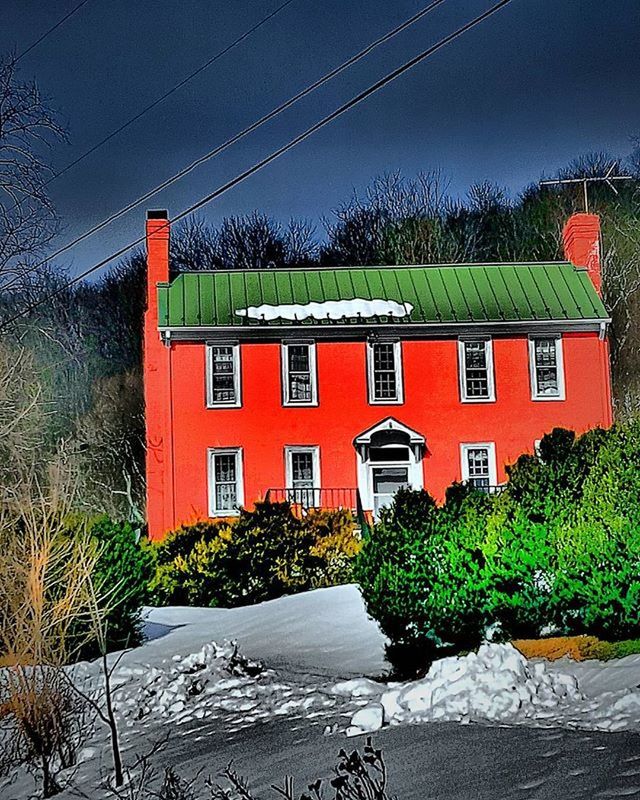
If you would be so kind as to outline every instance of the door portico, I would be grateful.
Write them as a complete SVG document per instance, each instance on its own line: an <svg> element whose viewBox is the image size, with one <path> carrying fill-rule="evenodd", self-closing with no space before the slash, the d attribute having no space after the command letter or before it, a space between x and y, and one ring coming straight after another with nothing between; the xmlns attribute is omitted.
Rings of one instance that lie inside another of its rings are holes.
<svg viewBox="0 0 640 800"><path fill-rule="evenodd" d="M392 417L388 417L362 433L354 439L357 463L358 487L364 509L372 512L377 519L381 510L392 502L395 492L402 487L417 489L423 488L423 459L426 448L425 437Z"/></svg>

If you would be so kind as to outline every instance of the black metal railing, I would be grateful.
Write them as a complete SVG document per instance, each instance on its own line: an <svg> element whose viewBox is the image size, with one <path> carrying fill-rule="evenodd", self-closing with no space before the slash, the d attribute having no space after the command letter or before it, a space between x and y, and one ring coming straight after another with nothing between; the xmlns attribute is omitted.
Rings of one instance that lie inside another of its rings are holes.
<svg viewBox="0 0 640 800"><path fill-rule="evenodd" d="M476 491L491 495L498 495L505 491L507 484L492 485L479 482L474 482L473 480L469 480L464 483Z"/></svg>
<svg viewBox="0 0 640 800"><path fill-rule="evenodd" d="M358 490L354 488L308 488L286 487L284 488L269 488L265 495L265 501L274 503L285 502L308 509L323 509L332 510L339 509L358 510L359 505Z"/></svg>

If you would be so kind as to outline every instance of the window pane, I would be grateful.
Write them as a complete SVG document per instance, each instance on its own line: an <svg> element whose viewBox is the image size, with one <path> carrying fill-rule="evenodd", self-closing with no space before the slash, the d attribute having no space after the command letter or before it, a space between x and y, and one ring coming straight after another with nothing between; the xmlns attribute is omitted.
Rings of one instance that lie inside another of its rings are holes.
<svg viewBox="0 0 640 800"><path fill-rule="evenodd" d="M487 448L467 448L467 460L468 482L477 488L488 488L490 484L489 459L489 452Z"/></svg>
<svg viewBox="0 0 640 800"><path fill-rule="evenodd" d="M373 352L373 384L374 399L379 400L396 400L398 391L396 375L395 350L394 344L390 343L377 343L372 346Z"/></svg>
<svg viewBox="0 0 640 800"><path fill-rule="evenodd" d="M296 373L289 373L289 398L291 401L306 402L311 401L312 397L311 392L311 378L310 374Z"/></svg>
<svg viewBox="0 0 640 800"><path fill-rule="evenodd" d="M289 345L287 348L287 364L288 402L309 403L313 401L312 390L312 382L310 349L310 345Z"/></svg>
<svg viewBox="0 0 640 800"><path fill-rule="evenodd" d="M464 342L464 360L466 396L473 398L489 398L489 388L488 369L486 353L486 344L483 340L478 342Z"/></svg>
<svg viewBox="0 0 640 800"><path fill-rule="evenodd" d="M559 394L556 342L553 338L549 340L534 340L536 386L538 395L555 396Z"/></svg>
<svg viewBox="0 0 640 800"><path fill-rule="evenodd" d="M214 346L211 352L211 377L212 399L213 403L235 403L234 355L232 346Z"/></svg>
<svg viewBox="0 0 640 800"><path fill-rule="evenodd" d="M230 453L228 454L214 454L215 506L217 510L234 510L237 504L236 462L236 458L235 454Z"/></svg>
<svg viewBox="0 0 640 800"><path fill-rule="evenodd" d="M310 452L293 452L291 455L291 466L293 487L313 487L313 454Z"/></svg>
<svg viewBox="0 0 640 800"><path fill-rule="evenodd" d="M309 345L288 345L288 352L289 370L295 372L309 372Z"/></svg>

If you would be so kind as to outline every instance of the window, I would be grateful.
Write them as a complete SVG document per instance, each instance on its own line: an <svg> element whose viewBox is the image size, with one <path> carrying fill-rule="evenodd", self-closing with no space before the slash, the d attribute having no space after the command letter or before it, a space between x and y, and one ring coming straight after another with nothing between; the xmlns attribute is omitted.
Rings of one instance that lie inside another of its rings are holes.
<svg viewBox="0 0 640 800"><path fill-rule="evenodd" d="M465 402L480 402L495 401L493 370L492 340L460 340L458 344L461 399Z"/></svg>
<svg viewBox="0 0 640 800"><path fill-rule="evenodd" d="M282 345L283 400L285 405L308 406L317 405L316 349L314 343L292 343Z"/></svg>
<svg viewBox="0 0 640 800"><path fill-rule="evenodd" d="M369 402L373 404L398 404L403 402L402 368L401 357L401 342L371 342L367 344Z"/></svg>
<svg viewBox="0 0 640 800"><path fill-rule="evenodd" d="M461 464L463 481L482 491L490 492L497 484L495 449L494 443L480 443L476 444L461 444Z"/></svg>
<svg viewBox="0 0 640 800"><path fill-rule="evenodd" d="M241 403L239 344L228 344L220 345L208 344L207 349L207 407L239 407Z"/></svg>
<svg viewBox="0 0 640 800"><path fill-rule="evenodd" d="M558 336L548 338L529 338L529 352L532 399L537 400L564 400L565 396L562 345L562 339Z"/></svg>
<svg viewBox="0 0 640 800"><path fill-rule="evenodd" d="M285 464L287 492L289 502L311 507L319 505L320 483L319 450L318 446L309 446L305 447L285 447Z"/></svg>
<svg viewBox="0 0 640 800"><path fill-rule="evenodd" d="M244 495L242 469L242 452L240 448L220 449L215 448L208 451L209 459L209 513L210 517L238 515L240 506L244 503Z"/></svg>

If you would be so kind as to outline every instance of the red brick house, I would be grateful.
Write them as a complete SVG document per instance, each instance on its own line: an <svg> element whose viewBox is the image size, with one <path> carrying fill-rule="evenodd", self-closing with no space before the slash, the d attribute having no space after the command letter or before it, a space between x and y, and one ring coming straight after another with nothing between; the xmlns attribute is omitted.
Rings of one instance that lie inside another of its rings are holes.
<svg viewBox="0 0 640 800"><path fill-rule="evenodd" d="M581 430L612 423L607 326L610 320L601 300L599 220L591 214L572 216L563 231L567 262L198 272L169 276L169 228L166 212L149 212L147 224L148 280L144 366L147 434L148 519L151 537L158 538L183 523L209 517L229 517L261 497L288 498L304 506L355 506L358 496L364 509L376 514L400 486L424 487L439 499L453 480L466 480L489 492L505 479L504 467L556 425Z"/></svg>

